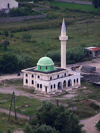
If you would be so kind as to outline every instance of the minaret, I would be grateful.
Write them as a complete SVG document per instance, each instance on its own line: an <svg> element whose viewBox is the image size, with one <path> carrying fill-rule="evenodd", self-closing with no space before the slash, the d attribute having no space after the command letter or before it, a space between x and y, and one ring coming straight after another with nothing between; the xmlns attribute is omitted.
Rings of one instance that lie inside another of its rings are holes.
<svg viewBox="0 0 100 133"><path fill-rule="evenodd" d="M66 28L64 18L63 19L61 31L61 36L60 34L59 39L61 42L61 68L66 68L66 41L68 40L68 36L66 36Z"/></svg>

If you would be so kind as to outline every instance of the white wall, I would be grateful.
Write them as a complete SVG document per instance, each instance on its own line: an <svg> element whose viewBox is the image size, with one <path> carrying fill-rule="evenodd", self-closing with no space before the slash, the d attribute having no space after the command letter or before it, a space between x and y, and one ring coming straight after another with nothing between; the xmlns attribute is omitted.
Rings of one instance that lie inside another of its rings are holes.
<svg viewBox="0 0 100 133"><path fill-rule="evenodd" d="M0 10L3 9L7 9L8 8L8 4L9 4L9 8L18 8L18 2L17 2L14 0L0 0Z"/></svg>

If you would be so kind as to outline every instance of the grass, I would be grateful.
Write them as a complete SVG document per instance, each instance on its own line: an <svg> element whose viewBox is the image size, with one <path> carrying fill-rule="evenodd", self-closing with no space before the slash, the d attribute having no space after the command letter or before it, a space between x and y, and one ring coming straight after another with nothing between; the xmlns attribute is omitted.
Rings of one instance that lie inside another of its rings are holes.
<svg viewBox="0 0 100 133"><path fill-rule="evenodd" d="M13 131L19 128L24 128L25 127L25 123L28 121L21 119L18 118L17 122L14 118L15 117L10 117L10 121L8 123L8 115L7 115L4 113L0 113L0 130L3 131L7 131L9 128L12 132Z"/></svg>
<svg viewBox="0 0 100 133"><path fill-rule="evenodd" d="M29 115L36 114L36 112L38 108L41 104L41 101L37 99L31 98L31 99L25 96L16 96L16 111L19 113L26 114L24 115ZM8 109L9 109L11 103L11 99L12 95L8 94L0 94L0 99L1 103L0 101L0 107L2 107ZM14 110L14 106L12 106L12 110ZM6 100L8 101L3 102L1 101Z"/></svg>
<svg viewBox="0 0 100 133"><path fill-rule="evenodd" d="M93 7L95 6L91 5L87 5L77 4L62 2L51 2L50 4L54 6L59 6L60 8L67 9L65 8L74 9L72 8L77 9L88 11L95 11L99 10Z"/></svg>

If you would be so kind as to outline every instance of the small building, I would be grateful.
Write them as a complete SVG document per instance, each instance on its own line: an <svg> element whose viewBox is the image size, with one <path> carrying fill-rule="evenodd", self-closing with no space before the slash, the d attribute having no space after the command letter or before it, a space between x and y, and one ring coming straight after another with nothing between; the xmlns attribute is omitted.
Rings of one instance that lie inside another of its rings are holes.
<svg viewBox="0 0 100 133"><path fill-rule="evenodd" d="M4 10L14 8L18 8L18 2L14 0L0 0L0 10L6 9Z"/></svg>
<svg viewBox="0 0 100 133"><path fill-rule="evenodd" d="M92 58L96 57L100 57L100 48L98 47L88 47L86 48L87 52L87 55Z"/></svg>

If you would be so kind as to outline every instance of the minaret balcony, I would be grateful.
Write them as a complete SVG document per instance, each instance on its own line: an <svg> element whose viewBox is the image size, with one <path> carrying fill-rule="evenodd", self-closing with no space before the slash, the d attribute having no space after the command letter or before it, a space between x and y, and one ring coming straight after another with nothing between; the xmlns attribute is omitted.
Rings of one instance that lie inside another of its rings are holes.
<svg viewBox="0 0 100 133"><path fill-rule="evenodd" d="M62 37L63 36L59 36L59 40L63 40L64 41L68 40L68 36Z"/></svg>

